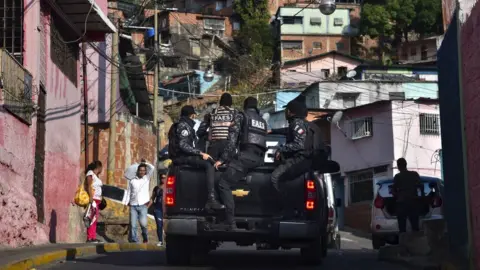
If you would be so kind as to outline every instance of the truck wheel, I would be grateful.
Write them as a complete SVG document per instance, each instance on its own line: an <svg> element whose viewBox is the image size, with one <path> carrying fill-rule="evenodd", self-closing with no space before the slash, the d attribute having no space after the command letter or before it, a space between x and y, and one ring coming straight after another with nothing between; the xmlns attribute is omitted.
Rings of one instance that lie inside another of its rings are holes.
<svg viewBox="0 0 480 270"><path fill-rule="evenodd" d="M384 239L379 236L375 235L372 235L372 243L373 249L377 250L384 246L385 246L386 243Z"/></svg>
<svg viewBox="0 0 480 270"><path fill-rule="evenodd" d="M166 254L166 260L168 265L189 265L190 263L192 252L191 246L191 242L188 237L180 236L166 235L166 248L165 252Z"/></svg>
<svg viewBox="0 0 480 270"><path fill-rule="evenodd" d="M327 256L328 248L327 244L328 242L328 237L327 235L323 235L325 236L323 237L321 243L322 243L321 247L322 245L322 256L325 257Z"/></svg>
<svg viewBox="0 0 480 270"><path fill-rule="evenodd" d="M310 246L305 248L301 248L301 255L303 260L305 264L310 265L317 265L321 264L323 257L324 244L322 242L322 238L320 238L316 241L312 243L311 244Z"/></svg>

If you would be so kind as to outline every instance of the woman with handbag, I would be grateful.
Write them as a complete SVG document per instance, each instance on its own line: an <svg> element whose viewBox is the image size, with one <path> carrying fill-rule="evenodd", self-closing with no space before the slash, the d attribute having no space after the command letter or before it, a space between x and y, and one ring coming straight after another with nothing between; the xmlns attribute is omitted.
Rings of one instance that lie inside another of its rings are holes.
<svg viewBox="0 0 480 270"><path fill-rule="evenodd" d="M90 204L91 218L93 222L90 222L89 226L87 226L87 243L98 243L102 242L96 238L97 224L98 215L99 211L99 207L102 201L102 187L103 183L98 176L102 171L102 163L97 160L88 165L87 169L86 178L85 185L86 183L86 189L89 195L90 200Z"/></svg>

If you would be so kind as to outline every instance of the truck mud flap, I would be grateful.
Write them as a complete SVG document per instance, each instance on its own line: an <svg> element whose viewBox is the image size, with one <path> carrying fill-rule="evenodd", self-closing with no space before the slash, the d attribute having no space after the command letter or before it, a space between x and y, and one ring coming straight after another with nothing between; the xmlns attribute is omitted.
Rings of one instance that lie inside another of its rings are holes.
<svg viewBox="0 0 480 270"><path fill-rule="evenodd" d="M198 234L197 227L197 220L195 219L165 219L164 221L165 233L167 234L176 235L195 236Z"/></svg>
<svg viewBox="0 0 480 270"><path fill-rule="evenodd" d="M314 237L318 235L320 231L319 226L314 224L302 222L290 222L286 221L284 222L280 222L279 227L279 239L306 239Z"/></svg>

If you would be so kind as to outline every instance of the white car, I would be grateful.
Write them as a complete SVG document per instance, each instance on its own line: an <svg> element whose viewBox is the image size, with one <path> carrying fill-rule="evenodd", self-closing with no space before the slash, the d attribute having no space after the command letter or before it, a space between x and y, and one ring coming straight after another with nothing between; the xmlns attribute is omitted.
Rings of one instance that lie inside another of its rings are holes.
<svg viewBox="0 0 480 270"><path fill-rule="evenodd" d="M399 231L396 213L396 202L392 195L391 191L393 183L393 178L385 178L387 179L378 180L374 189L376 195L373 202L371 213L372 244L374 249L378 249L387 243L392 244L398 243L398 239ZM429 219L443 219L443 205L442 200L443 188L443 184L439 178L425 176L421 176L421 181L424 186L425 197L421 198L420 189L418 192L420 205L419 205L421 213L420 220L420 226L422 226L422 220ZM407 222L407 231L411 230L409 222Z"/></svg>

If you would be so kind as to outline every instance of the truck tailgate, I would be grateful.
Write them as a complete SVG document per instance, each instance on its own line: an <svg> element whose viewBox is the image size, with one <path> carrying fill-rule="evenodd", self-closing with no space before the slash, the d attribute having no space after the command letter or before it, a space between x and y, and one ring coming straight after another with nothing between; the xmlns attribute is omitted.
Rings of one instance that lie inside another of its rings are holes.
<svg viewBox="0 0 480 270"><path fill-rule="evenodd" d="M258 217L275 216L280 214L280 204L279 200L288 201L288 207L289 211L304 210L304 179L303 175L294 181L290 181L281 186L283 194L280 199L270 182L271 173L275 167L271 165L257 168L251 172L243 179L231 187L234 196L235 204L235 215L238 217L246 216L251 217ZM207 196L205 173L201 170L186 166L175 167L175 174L176 178L175 183L175 205L167 208L167 215L178 214L186 214L203 215ZM216 177L217 182L220 180L221 172L217 172Z"/></svg>

